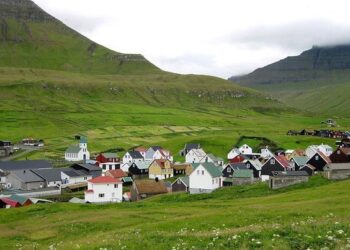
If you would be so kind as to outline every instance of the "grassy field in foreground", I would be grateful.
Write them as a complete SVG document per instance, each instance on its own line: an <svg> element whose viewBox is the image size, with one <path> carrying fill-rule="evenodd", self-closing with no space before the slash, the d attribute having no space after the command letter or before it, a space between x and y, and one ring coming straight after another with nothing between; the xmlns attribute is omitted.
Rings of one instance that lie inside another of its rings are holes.
<svg viewBox="0 0 350 250"><path fill-rule="evenodd" d="M25 249L184 249L305 249L346 249L350 243L350 211L349 194L350 181L330 182L316 175L309 183L278 191L270 191L265 183L224 189L209 195L198 195L172 194L156 197L141 202L105 205L50 204L0 211L0 249L18 248Z"/></svg>

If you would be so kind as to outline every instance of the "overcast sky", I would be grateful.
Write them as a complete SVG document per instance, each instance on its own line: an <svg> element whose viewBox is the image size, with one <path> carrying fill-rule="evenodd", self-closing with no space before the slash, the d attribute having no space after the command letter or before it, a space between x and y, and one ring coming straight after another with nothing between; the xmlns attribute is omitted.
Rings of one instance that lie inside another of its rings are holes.
<svg viewBox="0 0 350 250"><path fill-rule="evenodd" d="M180 73L192 73L214 75L225 78L234 75L243 74L290 55L296 55L315 45L331 45L350 42L350 1L346 0L246 0L33 0L42 8L71 27L93 40L107 47L119 52L130 53L140 53L162 69Z"/></svg>

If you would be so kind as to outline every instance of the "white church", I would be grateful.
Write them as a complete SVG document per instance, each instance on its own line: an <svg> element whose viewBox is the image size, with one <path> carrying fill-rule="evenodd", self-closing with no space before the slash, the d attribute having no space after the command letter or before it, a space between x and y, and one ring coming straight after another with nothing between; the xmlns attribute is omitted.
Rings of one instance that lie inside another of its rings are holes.
<svg viewBox="0 0 350 250"><path fill-rule="evenodd" d="M81 137L79 143L80 144L70 146L65 152L65 160L68 161L72 161L76 162L81 161L85 161L90 159L90 154L87 148L87 141L86 137Z"/></svg>

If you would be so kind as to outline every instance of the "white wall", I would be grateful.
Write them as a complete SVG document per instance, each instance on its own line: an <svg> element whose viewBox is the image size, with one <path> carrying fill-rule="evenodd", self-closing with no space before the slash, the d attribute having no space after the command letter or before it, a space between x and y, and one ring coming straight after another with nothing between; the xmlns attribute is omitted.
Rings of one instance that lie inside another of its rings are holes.
<svg viewBox="0 0 350 250"><path fill-rule="evenodd" d="M67 186L79 183L85 183L89 180L92 179L92 175L84 177L80 176L76 177L71 177L67 175L63 172L61 172L62 186ZM64 183L67 178L68 182L66 183Z"/></svg>
<svg viewBox="0 0 350 250"><path fill-rule="evenodd" d="M221 181L222 181L221 177L213 178L211 176L204 168L200 165L193 171L189 177L189 188L192 189L202 189L213 190L220 187L221 185ZM213 181L214 179L214 183L213 185Z"/></svg>
<svg viewBox="0 0 350 250"><path fill-rule="evenodd" d="M96 184L88 182L88 190L93 190L93 192L85 192L85 202L98 203L99 203L120 202L122 202L123 190L123 185L122 183L114 184L108 184L102 183ZM99 197L100 193L104 195L104 197ZM117 187L114 186L116 185Z"/></svg>

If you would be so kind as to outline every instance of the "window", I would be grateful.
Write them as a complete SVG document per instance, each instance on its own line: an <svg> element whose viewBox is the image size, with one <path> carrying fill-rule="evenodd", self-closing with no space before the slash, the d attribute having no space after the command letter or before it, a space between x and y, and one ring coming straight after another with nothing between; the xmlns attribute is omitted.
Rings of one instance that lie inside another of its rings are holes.
<svg viewBox="0 0 350 250"><path fill-rule="evenodd" d="M227 170L228 173L232 172L231 171L231 167L228 167Z"/></svg>
<svg viewBox="0 0 350 250"><path fill-rule="evenodd" d="M112 165L109 165L109 169L112 170Z"/></svg>
<svg viewBox="0 0 350 250"><path fill-rule="evenodd" d="M87 180L87 177L84 177L84 180Z"/></svg>
<svg viewBox="0 0 350 250"><path fill-rule="evenodd" d="M177 184L181 184L181 181L179 180L177 180Z"/></svg>
<svg viewBox="0 0 350 250"><path fill-rule="evenodd" d="M250 163L248 163L247 166L247 168L250 168Z"/></svg>
<svg viewBox="0 0 350 250"><path fill-rule="evenodd" d="M202 170L202 175L204 175L204 170Z"/></svg>
<svg viewBox="0 0 350 250"><path fill-rule="evenodd" d="M118 184L114 184L114 188L118 188Z"/></svg>
<svg viewBox="0 0 350 250"><path fill-rule="evenodd" d="M107 165L103 164L103 169L106 170L106 166Z"/></svg>
<svg viewBox="0 0 350 250"><path fill-rule="evenodd" d="M105 194L104 193L100 193L99 196L99 198L104 198Z"/></svg>
<svg viewBox="0 0 350 250"><path fill-rule="evenodd" d="M215 182L214 178L213 180L212 178L212 184L216 183Z"/></svg>
<svg viewBox="0 0 350 250"><path fill-rule="evenodd" d="M271 159L270 163L273 165L275 164L275 159Z"/></svg>
<svg viewBox="0 0 350 250"><path fill-rule="evenodd" d="M197 175L200 175L200 170L197 170Z"/></svg>
<svg viewBox="0 0 350 250"><path fill-rule="evenodd" d="M319 156L317 154L315 157L316 162L317 161L319 160Z"/></svg>

